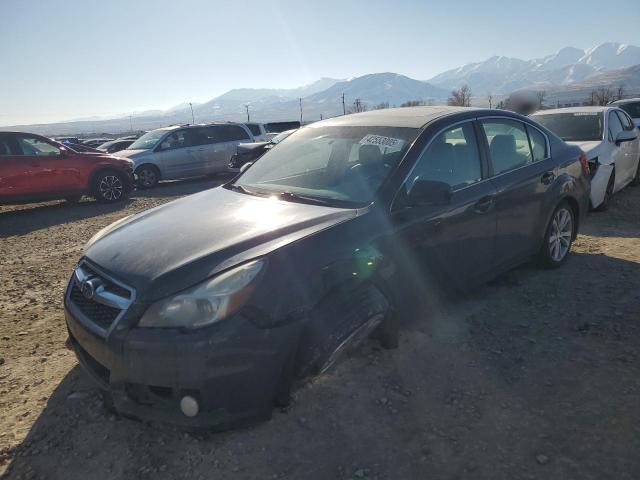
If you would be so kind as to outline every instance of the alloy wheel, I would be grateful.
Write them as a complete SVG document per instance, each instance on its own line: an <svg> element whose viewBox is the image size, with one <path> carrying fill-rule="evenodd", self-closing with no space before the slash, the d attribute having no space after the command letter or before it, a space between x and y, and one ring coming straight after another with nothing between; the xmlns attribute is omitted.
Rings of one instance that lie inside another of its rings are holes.
<svg viewBox="0 0 640 480"><path fill-rule="evenodd" d="M138 172L138 180L142 187L150 187L154 186L157 181L157 177L155 172L153 170L145 168Z"/></svg>
<svg viewBox="0 0 640 480"><path fill-rule="evenodd" d="M562 261L567 254L569 250L573 233L573 221L571 213L565 208L560 208L555 214L552 222L551 229L548 241L550 255L553 261L558 262Z"/></svg>
<svg viewBox="0 0 640 480"><path fill-rule="evenodd" d="M119 177L115 175L105 175L101 180L99 184L99 190L100 194L105 200L110 201L114 201L120 199L122 196L124 189L123 183Z"/></svg>

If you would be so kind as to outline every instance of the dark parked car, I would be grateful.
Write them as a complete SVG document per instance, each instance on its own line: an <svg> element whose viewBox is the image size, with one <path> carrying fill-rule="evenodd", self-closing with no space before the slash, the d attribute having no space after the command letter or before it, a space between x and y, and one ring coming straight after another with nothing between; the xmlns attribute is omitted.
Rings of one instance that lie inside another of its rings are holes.
<svg viewBox="0 0 640 480"><path fill-rule="evenodd" d="M82 141L81 143L89 147L96 148L105 143L114 139L106 138L94 138L92 139L87 139Z"/></svg>
<svg viewBox="0 0 640 480"><path fill-rule="evenodd" d="M171 202L112 224L92 237L70 281L64 298L70 341L82 365L104 391L117 410L132 416L169 421L192 426L228 426L242 419L269 417L274 402L286 402L292 380L330 367L348 346L375 330L386 348L397 345L396 309L404 302L430 294L433 279L464 287L474 285L533 257L544 267L557 267L565 261L587 208L590 187L585 155L528 118L510 112L444 107L418 107L375 111L325 120L300 129L228 184Z"/></svg>
<svg viewBox="0 0 640 480"><path fill-rule="evenodd" d="M281 133L273 137L270 141L264 142L239 143L236 149L236 154L233 155L229 163L229 168L232 170L239 170L244 164L255 161L262 156L265 152L269 150L293 133L296 129L292 129Z"/></svg>
<svg viewBox="0 0 640 480"><path fill-rule="evenodd" d="M117 139L110 141L106 142L97 147L98 150L109 153L115 153L128 148L136 140L130 139Z"/></svg>
<svg viewBox="0 0 640 480"><path fill-rule="evenodd" d="M102 202L112 202L123 200L133 187L133 165L131 161L103 153L78 152L62 144L41 136L22 132L0 132L0 203L26 203L45 200L62 199L77 201L84 195L90 195Z"/></svg>

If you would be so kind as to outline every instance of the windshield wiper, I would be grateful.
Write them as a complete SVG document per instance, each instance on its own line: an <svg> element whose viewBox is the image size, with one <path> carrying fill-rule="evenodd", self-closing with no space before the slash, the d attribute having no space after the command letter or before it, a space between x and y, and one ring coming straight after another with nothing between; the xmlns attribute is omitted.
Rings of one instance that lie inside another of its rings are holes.
<svg viewBox="0 0 640 480"><path fill-rule="evenodd" d="M314 197L308 196L303 195L288 191L278 193L278 197L285 200L297 201L302 203L306 203L325 206L333 206L331 202Z"/></svg>
<svg viewBox="0 0 640 480"><path fill-rule="evenodd" d="M234 183L230 183L225 186L225 187L233 191L246 194L257 196L261 196L261 194L257 192L248 189L240 185Z"/></svg>

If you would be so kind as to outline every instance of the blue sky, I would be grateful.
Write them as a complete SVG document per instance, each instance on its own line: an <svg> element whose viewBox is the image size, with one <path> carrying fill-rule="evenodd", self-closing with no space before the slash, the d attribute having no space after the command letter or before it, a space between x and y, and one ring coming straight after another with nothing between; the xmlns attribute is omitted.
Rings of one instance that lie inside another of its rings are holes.
<svg viewBox="0 0 640 480"><path fill-rule="evenodd" d="M204 102L230 89L242 87L296 87L324 76L342 78L389 70L423 80L464 63L482 60L495 54L523 58L541 57L568 45L584 49L609 40L640 45L640 2L636 0L617 0L610 9L601 1L579 0L496 1L342 0L271 0L253 1L233 0L0 0L0 125L47 122L84 117L111 115L158 108L167 108L183 102Z"/></svg>

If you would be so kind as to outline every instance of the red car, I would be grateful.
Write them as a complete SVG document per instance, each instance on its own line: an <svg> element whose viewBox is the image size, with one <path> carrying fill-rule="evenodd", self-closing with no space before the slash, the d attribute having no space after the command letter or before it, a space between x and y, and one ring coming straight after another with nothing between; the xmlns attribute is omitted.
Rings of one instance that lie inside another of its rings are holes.
<svg viewBox="0 0 640 480"><path fill-rule="evenodd" d="M104 153L77 152L71 148L42 136L18 132L0 132L0 203L26 203L37 201L56 199L78 200L84 195L92 196L98 201L107 203L123 200L133 188L133 162L129 160Z"/></svg>

